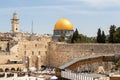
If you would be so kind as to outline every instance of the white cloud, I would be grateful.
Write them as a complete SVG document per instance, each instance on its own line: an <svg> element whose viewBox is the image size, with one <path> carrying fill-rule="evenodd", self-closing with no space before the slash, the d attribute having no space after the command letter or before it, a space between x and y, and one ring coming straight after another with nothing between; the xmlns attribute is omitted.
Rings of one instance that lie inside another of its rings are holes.
<svg viewBox="0 0 120 80"><path fill-rule="evenodd" d="M32 13L34 9L35 13L37 10L37 12L41 12L41 14L45 12L46 11L48 11L48 13L52 12L58 14L59 13L64 13L68 14L66 13L71 14L85 14L90 15L94 15L98 14L96 15L103 14L116 14L120 13L120 11L118 10L113 10L115 11L109 10L93 10L85 9L80 6L76 5L71 5L73 6L69 5L63 5L65 6L61 5L48 5L50 6L46 5L48 6L39 6L27 7L23 7L9 8L0 8L0 12L3 13L9 14L7 13L12 11L13 12L17 12L15 11L22 12L20 11L25 12L27 12L25 11ZM85 3L90 5L93 6L97 6L101 4L101 5L105 4L101 2L103 1L104 2L103 0L75 0L77 1L81 1L85 2ZM110 1L114 1L112 0L110 0ZM117 1L119 0L114 0L116 1ZM105 0L107 1L109 1L107 0ZM56 12L57 10L57 13Z"/></svg>
<svg viewBox="0 0 120 80"><path fill-rule="evenodd" d="M120 0L70 0L70 1L77 1L77 2L82 2L88 6L91 6L91 7L96 7L96 8L108 8L108 7L117 7L117 6L120 6ZM69 1L69 0L68 0Z"/></svg>
<svg viewBox="0 0 120 80"><path fill-rule="evenodd" d="M5 12L14 11L18 11L21 10L19 11L30 10L34 10L47 9L57 9L55 10L59 9L63 9L63 7L59 6L34 6L32 7L14 7L4 8L0 8L0 12Z"/></svg>

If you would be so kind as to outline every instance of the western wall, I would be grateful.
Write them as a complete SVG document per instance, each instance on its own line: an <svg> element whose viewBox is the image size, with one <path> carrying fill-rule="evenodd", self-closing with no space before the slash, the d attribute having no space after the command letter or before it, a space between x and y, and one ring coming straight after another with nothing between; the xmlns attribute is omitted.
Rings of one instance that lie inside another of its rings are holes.
<svg viewBox="0 0 120 80"><path fill-rule="evenodd" d="M61 43L51 42L49 45L48 51L49 55L48 53L49 62L48 62L50 66L58 67L66 63L75 58L78 58L86 56L100 55L109 54L120 54L120 44L99 44L95 43L97 44L91 43L82 44L84 43L77 44L73 44Z"/></svg>

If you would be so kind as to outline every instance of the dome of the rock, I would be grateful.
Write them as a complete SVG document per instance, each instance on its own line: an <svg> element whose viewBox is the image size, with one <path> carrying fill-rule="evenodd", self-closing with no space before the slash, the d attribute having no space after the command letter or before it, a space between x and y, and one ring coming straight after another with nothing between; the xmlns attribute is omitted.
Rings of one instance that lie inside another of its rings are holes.
<svg viewBox="0 0 120 80"><path fill-rule="evenodd" d="M57 40L61 35L65 35L65 39L69 38L70 35L72 35L74 30L73 27L72 23L67 19L65 18L61 18L61 19L57 21L54 27L53 38L53 39Z"/></svg>
<svg viewBox="0 0 120 80"><path fill-rule="evenodd" d="M61 18L61 19L57 21L55 25L54 30L73 30L73 27L71 22L65 18Z"/></svg>

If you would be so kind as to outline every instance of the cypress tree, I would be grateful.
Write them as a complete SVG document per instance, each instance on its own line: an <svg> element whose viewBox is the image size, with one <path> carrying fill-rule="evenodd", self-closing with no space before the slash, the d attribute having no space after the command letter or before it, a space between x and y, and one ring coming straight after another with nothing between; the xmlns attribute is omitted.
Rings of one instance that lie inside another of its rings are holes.
<svg viewBox="0 0 120 80"><path fill-rule="evenodd" d="M80 38L80 36L78 31L77 28L73 34L72 38L71 43L79 42Z"/></svg>
<svg viewBox="0 0 120 80"><path fill-rule="evenodd" d="M102 37L101 33L101 29L99 27L97 34L97 42L100 43L102 42L102 38L101 40Z"/></svg>
<svg viewBox="0 0 120 80"><path fill-rule="evenodd" d="M120 27L118 27L115 32L113 36L114 42L115 43L120 43Z"/></svg>
<svg viewBox="0 0 120 80"><path fill-rule="evenodd" d="M105 43L106 37L104 31L102 31L102 36L101 34L102 42L103 43Z"/></svg>
<svg viewBox="0 0 120 80"><path fill-rule="evenodd" d="M109 38L108 39L109 43L114 43L114 34L116 30L115 31L116 27L115 25L111 25L110 27L109 34Z"/></svg>

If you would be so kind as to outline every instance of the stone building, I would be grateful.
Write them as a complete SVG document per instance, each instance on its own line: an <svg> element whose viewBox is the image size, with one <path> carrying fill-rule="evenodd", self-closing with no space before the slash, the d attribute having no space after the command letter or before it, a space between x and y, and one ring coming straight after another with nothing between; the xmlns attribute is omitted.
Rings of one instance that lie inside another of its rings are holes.
<svg viewBox="0 0 120 80"><path fill-rule="evenodd" d="M47 58L48 51L47 53L48 48L48 44L52 39L50 35L44 35L30 34L26 34L19 32L19 20L16 13L14 13L12 18L11 21L12 26L11 27L11 31L6 33L2 33L2 34L0 38L0 60L1 58L0 65L0 69L3 68L4 71L9 68L11 69L14 68L14 69L19 68L24 69L22 68L37 67L35 68L40 69L41 65L45 65L49 64L46 62L48 61ZM5 67L2 67L3 65Z"/></svg>
<svg viewBox="0 0 120 80"><path fill-rule="evenodd" d="M11 65L11 62L7 62L9 61L13 61L12 65L13 63L17 66L13 65L15 66L13 67L19 66L16 64L18 63L17 61L21 61L23 63L19 64L20 66L21 64L21 68L26 67L28 68L28 66L31 67L36 67L37 69L41 69L39 68L43 65L47 65L48 63L47 64L48 58L47 59L48 51L47 53L48 49L48 44L51 40L51 36L41 35L43 36L37 36L37 38L34 37L34 41L33 39L31 40L21 40L17 41L13 40L9 41L0 41L0 57L1 61L0 62L0 66L4 64L4 67L6 63L7 65L5 66L9 67L7 66L8 64ZM27 62L27 63L24 62L28 61Z"/></svg>
<svg viewBox="0 0 120 80"><path fill-rule="evenodd" d="M18 41L18 44L16 45L12 48L11 47L11 52L14 53L16 53L16 56L18 56L23 59L23 63L24 62L29 58L29 67L37 67L35 66L39 65L39 69L41 65L45 65L48 64L47 61L47 55L48 51L47 53L48 48L48 44L51 40L51 37L47 36L42 36L38 38L43 38L41 40L27 41L28 40L24 41ZM38 62L40 63L35 63Z"/></svg>
<svg viewBox="0 0 120 80"><path fill-rule="evenodd" d="M0 32L0 37L4 35L2 34L4 33Z"/></svg>

